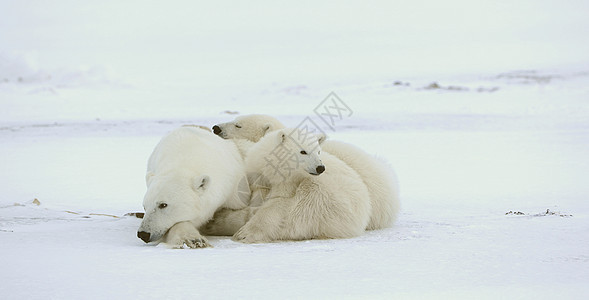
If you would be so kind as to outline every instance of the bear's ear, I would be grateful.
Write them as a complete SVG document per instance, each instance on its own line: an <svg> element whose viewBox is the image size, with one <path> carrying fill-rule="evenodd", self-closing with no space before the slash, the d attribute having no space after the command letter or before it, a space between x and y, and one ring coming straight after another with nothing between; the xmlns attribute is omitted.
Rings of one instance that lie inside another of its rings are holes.
<svg viewBox="0 0 589 300"><path fill-rule="evenodd" d="M284 143L284 142L286 139L286 134L284 130L282 130L278 132L278 139L280 144Z"/></svg>
<svg viewBox="0 0 589 300"><path fill-rule="evenodd" d="M263 136L264 136L269 132L273 131L272 129L272 125L268 123L269 124L265 124L262 129L263 133L262 137Z"/></svg>
<svg viewBox="0 0 589 300"><path fill-rule="evenodd" d="M202 190L204 190L203 191L207 189L210 183L210 177L206 175L201 175L203 176L198 176L194 179L192 187L195 191Z"/></svg>
<svg viewBox="0 0 589 300"><path fill-rule="evenodd" d="M316 135L317 137L318 143L321 144L326 140L327 136L323 133L320 133Z"/></svg>
<svg viewBox="0 0 589 300"><path fill-rule="evenodd" d="M146 174L145 180L146 178L146 184L148 188L152 181L152 180L155 175L156 174L152 171L148 171Z"/></svg>

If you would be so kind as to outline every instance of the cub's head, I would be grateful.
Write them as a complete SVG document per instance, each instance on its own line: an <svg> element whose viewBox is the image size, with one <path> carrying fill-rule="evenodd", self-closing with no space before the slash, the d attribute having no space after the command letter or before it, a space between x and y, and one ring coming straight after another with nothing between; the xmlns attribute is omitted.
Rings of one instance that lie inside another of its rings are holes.
<svg viewBox="0 0 589 300"><path fill-rule="evenodd" d="M325 168L320 157L321 151L320 145L327 137L323 134L317 134L294 128L296 129L283 129L270 133L263 138L251 151L252 159L258 158L257 165L263 169L266 177L280 180L280 178L285 179L289 176L299 173L307 173L313 175L319 175L325 171Z"/></svg>
<svg viewBox="0 0 589 300"><path fill-rule="evenodd" d="M175 176L159 176L148 173L147 178L148 188L144 198L143 204L145 211L145 215L138 231L137 236L146 243L159 241L173 225L180 222L192 220L198 208L199 198L203 196L207 189L210 181L209 177L205 175L194 178L186 178L179 179Z"/></svg>
<svg viewBox="0 0 589 300"><path fill-rule="evenodd" d="M234 121L218 124L212 127L214 133L225 139L245 139L253 142L257 142L266 134L273 131L284 128L284 125L276 119L270 116L264 115L255 114L251 115L248 115L237 117Z"/></svg>

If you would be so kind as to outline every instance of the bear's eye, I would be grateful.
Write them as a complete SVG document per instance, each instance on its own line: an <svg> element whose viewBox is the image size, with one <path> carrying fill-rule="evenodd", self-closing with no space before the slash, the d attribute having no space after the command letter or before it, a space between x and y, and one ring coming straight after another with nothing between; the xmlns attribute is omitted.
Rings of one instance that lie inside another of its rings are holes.
<svg viewBox="0 0 589 300"><path fill-rule="evenodd" d="M303 150L299 152L301 153L299 154L306 155L307 155L307 152Z"/></svg>
<svg viewBox="0 0 589 300"><path fill-rule="evenodd" d="M242 126L237 124L235 124L235 127L238 128L242 128Z"/></svg>
<svg viewBox="0 0 589 300"><path fill-rule="evenodd" d="M319 156L321 153L321 151L318 151Z"/></svg>
<svg viewBox="0 0 589 300"><path fill-rule="evenodd" d="M167 207L168 205L166 203L163 203L159 204L158 208L161 209L163 209Z"/></svg>

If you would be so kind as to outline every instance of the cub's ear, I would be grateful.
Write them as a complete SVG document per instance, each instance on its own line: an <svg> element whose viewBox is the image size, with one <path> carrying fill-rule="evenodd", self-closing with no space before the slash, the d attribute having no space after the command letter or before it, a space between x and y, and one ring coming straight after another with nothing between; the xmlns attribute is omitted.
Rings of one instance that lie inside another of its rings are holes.
<svg viewBox="0 0 589 300"><path fill-rule="evenodd" d="M284 130L280 130L278 133L278 137L279 141L280 144L284 143L284 140L285 142L287 135L286 137L286 132Z"/></svg>
<svg viewBox="0 0 589 300"><path fill-rule="evenodd" d="M321 144L326 140L327 136L323 133L320 133L316 135L317 137L318 143Z"/></svg>
<svg viewBox="0 0 589 300"><path fill-rule="evenodd" d="M210 177L206 175L201 175L203 176L196 176L198 177L194 178L192 188L196 191L202 190L203 191L207 189L210 183Z"/></svg>
<svg viewBox="0 0 589 300"><path fill-rule="evenodd" d="M146 183L147 187L149 187L155 174L153 171L149 171L146 173L145 180L146 178Z"/></svg>
<svg viewBox="0 0 589 300"><path fill-rule="evenodd" d="M263 129L262 132L263 130L263 135L261 136L265 136L268 132L273 131L272 129L272 125L268 123L269 124L265 124L262 129Z"/></svg>

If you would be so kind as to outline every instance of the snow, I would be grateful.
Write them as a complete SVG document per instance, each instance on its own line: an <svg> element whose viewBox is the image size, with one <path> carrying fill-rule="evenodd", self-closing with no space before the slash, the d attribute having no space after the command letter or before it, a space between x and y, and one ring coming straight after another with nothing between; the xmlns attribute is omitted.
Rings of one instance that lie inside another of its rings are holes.
<svg viewBox="0 0 589 300"><path fill-rule="evenodd" d="M406 3L344 4L300 2L294 4L173 1L156 5L138 1L102 1L98 4L64 0L33 2L0 2L0 286L0 295L7 299L134 298L374 298L441 299L552 298L586 299L589 295L586 279L589 275L589 184L589 59L587 1L415 1ZM350 142L391 162L400 177L403 210L395 227L344 240L318 240L249 245L232 242L228 237L210 237L214 249L174 250L142 243L135 235L141 220L124 214L141 211L147 158L162 135L183 124L211 125L235 118L234 114L268 113L295 127L309 116L332 138ZM336 121L335 131L330 130L313 111L332 90L354 113Z"/></svg>

